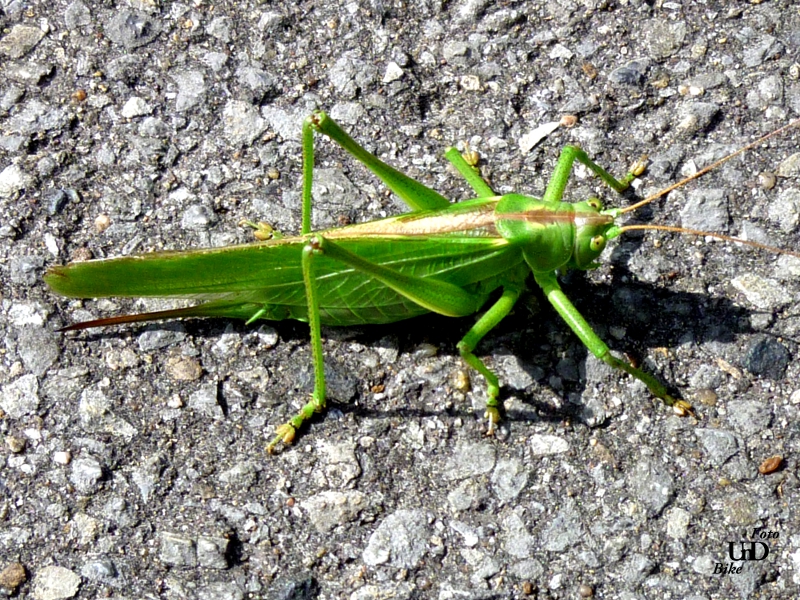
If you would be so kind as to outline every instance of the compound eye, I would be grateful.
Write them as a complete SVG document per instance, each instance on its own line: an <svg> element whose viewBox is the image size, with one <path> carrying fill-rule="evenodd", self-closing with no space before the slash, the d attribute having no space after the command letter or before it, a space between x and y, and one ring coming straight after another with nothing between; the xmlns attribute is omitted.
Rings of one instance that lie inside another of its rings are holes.
<svg viewBox="0 0 800 600"><path fill-rule="evenodd" d="M587 201L587 203L590 207L598 211L602 209L602 204L598 199L594 198L591 199Z"/></svg>
<svg viewBox="0 0 800 600"><path fill-rule="evenodd" d="M599 252L602 251L606 243L606 239L603 235L598 235L593 237L590 241L590 249L595 252Z"/></svg>

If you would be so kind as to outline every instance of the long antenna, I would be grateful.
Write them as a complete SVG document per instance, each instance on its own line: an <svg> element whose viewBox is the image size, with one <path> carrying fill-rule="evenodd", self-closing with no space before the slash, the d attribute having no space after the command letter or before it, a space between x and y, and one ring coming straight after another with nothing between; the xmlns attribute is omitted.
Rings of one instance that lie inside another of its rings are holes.
<svg viewBox="0 0 800 600"><path fill-rule="evenodd" d="M687 177L682 180L663 189L639 202L619 210L619 214L630 212L642 207L652 202L657 199L714 169L731 159L761 144L767 140L786 131L787 130L800 125L800 118L795 120L769 133L746 145L738 150L707 166L696 173ZM746 241L740 240L734 240L740 243L747 243ZM703 235L709 235L704 232Z"/></svg>
<svg viewBox="0 0 800 600"><path fill-rule="evenodd" d="M800 253L755 242L712 232L697 230L675 226L655 225L629 225L618 228L620 233L627 231L638 230L656 230L683 233L693 235L710 237L726 241L745 245L774 253L784 254L800 258Z"/></svg>

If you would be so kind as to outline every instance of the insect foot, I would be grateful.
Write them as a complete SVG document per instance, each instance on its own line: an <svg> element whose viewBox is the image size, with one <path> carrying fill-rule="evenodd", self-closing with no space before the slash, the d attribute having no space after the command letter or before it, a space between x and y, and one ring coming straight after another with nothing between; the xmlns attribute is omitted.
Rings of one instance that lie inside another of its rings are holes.
<svg viewBox="0 0 800 600"><path fill-rule="evenodd" d="M255 222L246 218L239 221L239 226L243 227L247 227L253 230L253 237L259 241L265 241L273 239L282 239L283 235L274 229L271 224L263 221Z"/></svg>
<svg viewBox="0 0 800 600"><path fill-rule="evenodd" d="M501 417L499 410L497 406L488 405L486 410L484 416L488 421L488 428L485 436L493 436L495 432L496 425L500 423Z"/></svg>
<svg viewBox="0 0 800 600"><path fill-rule="evenodd" d="M648 159L647 155L642 155L636 162L631 165L629 172L636 177L638 177L643 174L647 167L648 163Z"/></svg>
<svg viewBox="0 0 800 600"><path fill-rule="evenodd" d="M692 406L688 402L681 400L676 400L672 406L675 413L679 416L683 417L688 415L692 416L696 416L695 412Z"/></svg>
<svg viewBox="0 0 800 600"><path fill-rule="evenodd" d="M267 447L267 451L269 454L273 454L276 446L281 442L285 445L291 445L296 436L296 429L292 424L287 422L277 428L276 432L277 434Z"/></svg>
<svg viewBox="0 0 800 600"><path fill-rule="evenodd" d="M297 431L304 423L312 418L314 414L322 412L325 407L324 395L312 394L310 401L306 403L294 417L284 424L278 427L276 431L277 435L270 443L267 447L267 453L273 454L276 446L281 442L285 445L289 445L294 441Z"/></svg>

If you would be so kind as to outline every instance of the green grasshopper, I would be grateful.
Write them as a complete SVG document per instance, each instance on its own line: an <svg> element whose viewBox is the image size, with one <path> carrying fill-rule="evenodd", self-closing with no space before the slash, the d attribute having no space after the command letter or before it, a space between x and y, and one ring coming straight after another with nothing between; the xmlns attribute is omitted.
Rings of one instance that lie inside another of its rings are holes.
<svg viewBox="0 0 800 600"><path fill-rule="evenodd" d="M204 301L191 307L100 319L64 327L64 331L116 324L182 317L233 317L248 321L294 319L309 322L315 382L311 398L292 419L279 427L267 450L293 441L299 428L326 405L326 387L320 325L340 326L394 322L430 312L459 318L479 311L492 297L494 301L456 346L463 360L485 378L487 386L486 416L490 434L500 419L499 380L474 352L481 339L509 314L525 287L530 275L559 314L597 359L638 379L657 397L681 415L693 412L689 403L673 397L656 377L614 356L560 288L556 272L567 269L591 270L608 242L625 231L646 228L715 235L686 229L645 225L618 226L615 220L793 125L787 125L659 193L627 208L604 208L597 198L575 203L561 202L574 161L579 161L619 194L646 168L640 159L622 179L616 179L575 146L564 146L542 199L516 194L497 195L454 147L444 153L478 197L454 204L440 194L386 164L359 145L326 114L318 111L304 121L302 133L303 156L302 227L300 236L274 238L244 245L149 254L73 263L49 269L44 280L55 293L71 297L154 297L191 298ZM311 232L314 133L323 133L363 164L411 208L412 212L370 222ZM269 237L267 230L254 225L257 237ZM750 245L779 251L747 241Z"/></svg>

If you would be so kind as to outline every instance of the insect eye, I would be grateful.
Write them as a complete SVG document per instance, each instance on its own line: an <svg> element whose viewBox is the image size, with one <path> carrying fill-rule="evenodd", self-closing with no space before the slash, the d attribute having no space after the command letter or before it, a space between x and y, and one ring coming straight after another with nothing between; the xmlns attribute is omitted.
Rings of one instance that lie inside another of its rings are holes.
<svg viewBox="0 0 800 600"><path fill-rule="evenodd" d="M605 237L601 235L598 235L593 237L590 241L590 248L592 251L599 252L604 248L606 241Z"/></svg>
<svg viewBox="0 0 800 600"><path fill-rule="evenodd" d="M587 203L590 207L596 210L601 210L602 206L601 202L597 199L593 198L589 200L588 199Z"/></svg>

